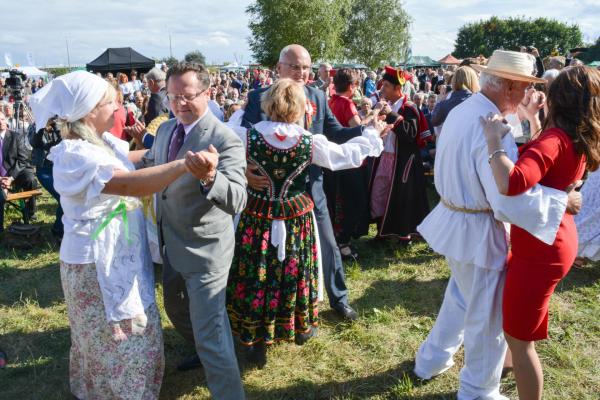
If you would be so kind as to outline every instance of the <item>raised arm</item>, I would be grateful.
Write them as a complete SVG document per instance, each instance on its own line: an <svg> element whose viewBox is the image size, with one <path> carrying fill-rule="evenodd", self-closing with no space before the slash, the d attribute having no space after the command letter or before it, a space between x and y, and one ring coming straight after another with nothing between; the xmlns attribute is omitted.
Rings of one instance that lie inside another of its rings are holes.
<svg viewBox="0 0 600 400"><path fill-rule="evenodd" d="M367 127L362 136L351 139L345 143L340 145L327 140L324 135L313 135L313 158L312 163L331 170L340 170L360 167L364 159L369 156L376 157L380 155L383 150L383 143L377 130L372 127Z"/></svg>
<svg viewBox="0 0 600 400"><path fill-rule="evenodd" d="M186 172L185 160L176 160L166 164L133 171L127 171L115 169L112 177L105 185L102 193L108 194L139 197L150 195L163 189Z"/></svg>
<svg viewBox="0 0 600 400"><path fill-rule="evenodd" d="M568 197L566 192L537 184L530 189L517 196L504 196L498 190L492 170L488 162L488 147L484 144L473 151L476 159L476 168L478 177L496 219L519 226L543 242L549 244L553 243L567 207ZM517 148L511 135L506 135L502 142L502 147L507 151L507 156L511 161L517 159Z"/></svg>

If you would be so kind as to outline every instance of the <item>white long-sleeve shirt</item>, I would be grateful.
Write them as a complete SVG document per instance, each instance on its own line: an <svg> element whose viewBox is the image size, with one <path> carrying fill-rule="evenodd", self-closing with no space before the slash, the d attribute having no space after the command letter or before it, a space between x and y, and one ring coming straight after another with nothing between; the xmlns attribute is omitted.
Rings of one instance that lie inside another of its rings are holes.
<svg viewBox="0 0 600 400"><path fill-rule="evenodd" d="M354 168L361 166L363 160L367 157L378 157L383 150L383 143L376 129L369 127L365 128L362 135L354 138L341 145L331 142L322 134L313 134L296 124L267 121L261 121L254 125L254 129L261 133L268 144L279 149L287 149L296 145L300 136L308 133L313 136L312 163L331 170L338 170ZM285 257L285 243L287 234L284 221L280 220L273 220L271 224L271 243L278 248L278 257L282 262ZM236 131L247 146L245 130Z"/></svg>
<svg viewBox="0 0 600 400"><path fill-rule="evenodd" d="M471 263L483 268L500 270L504 267L508 249L506 228L498 220L517 225L545 243L553 243L567 204L567 194L562 191L538 185L518 196L504 196L499 193L488 160L488 148L479 118L491 112L499 114L498 108L483 94L479 93L472 96L450 112L444 124L436 148L435 182L436 190L444 200L457 207L479 210L492 209L494 213L467 213L451 210L440 202L417 228L434 251L462 263ZM503 147L514 162L518 157L518 151L512 135L507 134L502 141Z"/></svg>

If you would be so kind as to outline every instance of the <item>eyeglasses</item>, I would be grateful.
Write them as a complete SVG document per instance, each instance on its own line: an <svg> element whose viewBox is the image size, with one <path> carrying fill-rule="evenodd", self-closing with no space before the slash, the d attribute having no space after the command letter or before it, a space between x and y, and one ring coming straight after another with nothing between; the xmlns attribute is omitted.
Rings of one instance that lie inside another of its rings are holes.
<svg viewBox="0 0 600 400"><path fill-rule="evenodd" d="M186 103L191 102L207 90L208 89L205 89L201 91L194 94L186 94L176 95L171 93L167 93L167 97L169 101L174 102L179 102L183 100L185 104Z"/></svg>
<svg viewBox="0 0 600 400"><path fill-rule="evenodd" d="M291 68L294 72L300 72L312 70L310 65L300 65L287 63L281 62L281 64L286 65Z"/></svg>

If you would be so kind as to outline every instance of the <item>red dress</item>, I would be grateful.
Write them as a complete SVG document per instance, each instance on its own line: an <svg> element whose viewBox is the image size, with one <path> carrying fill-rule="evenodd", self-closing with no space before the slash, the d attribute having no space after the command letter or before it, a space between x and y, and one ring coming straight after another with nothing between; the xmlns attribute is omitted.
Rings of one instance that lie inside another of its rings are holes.
<svg viewBox="0 0 600 400"><path fill-rule="evenodd" d="M503 298L503 329L509 335L522 341L534 341L548 338L548 306L550 298L557 284L568 272L577 254L578 238L573 216L565 213L562 220L555 240L552 245L547 245L516 225L511 225L511 251L508 256L506 281ZM508 194L513 196L523 193L538 183L545 186L563 190L572 183L582 178L585 170L585 157L577 154L571 140L562 129L552 128L543 132L538 139L532 141L521 148L519 158L510 174Z"/></svg>

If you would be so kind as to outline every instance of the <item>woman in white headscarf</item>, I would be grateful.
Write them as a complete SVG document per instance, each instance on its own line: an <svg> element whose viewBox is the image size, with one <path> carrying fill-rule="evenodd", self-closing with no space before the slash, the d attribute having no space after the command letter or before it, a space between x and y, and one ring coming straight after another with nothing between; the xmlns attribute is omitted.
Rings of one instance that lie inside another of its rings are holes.
<svg viewBox="0 0 600 400"><path fill-rule="evenodd" d="M128 144L107 132L114 122L116 90L105 81L90 73L79 71L57 78L34 95L30 102L38 126L44 126L47 119L56 114L60 118L62 143L52 148L48 158L54 163L54 184L64 210L64 234L60 251L60 271L71 330L70 375L71 392L79 399L158 399L164 368L163 342L159 313L155 303L153 269L149 253L143 215L138 197L159 191L186 172L185 160L177 160L161 166L135 171L134 164L142 153L128 151Z"/></svg>

